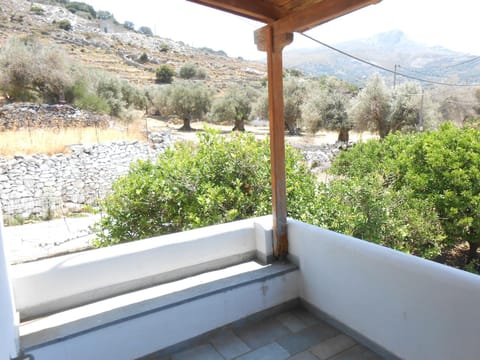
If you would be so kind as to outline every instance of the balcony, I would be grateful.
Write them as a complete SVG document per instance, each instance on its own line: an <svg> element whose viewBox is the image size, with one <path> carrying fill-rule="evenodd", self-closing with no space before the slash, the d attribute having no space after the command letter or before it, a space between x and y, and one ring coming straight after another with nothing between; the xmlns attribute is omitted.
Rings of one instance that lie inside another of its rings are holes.
<svg viewBox="0 0 480 360"><path fill-rule="evenodd" d="M10 267L10 278L15 306L13 310L20 318L19 324L8 312L8 307L2 305L1 332L10 335L14 344L17 324L19 348L36 359L145 359L184 358L210 351L225 356L214 344L221 339L249 347L237 355L247 359L263 358L262 351L270 354L268 358L320 358L319 349L333 347L344 358L477 359L479 351L480 315L477 308L480 295L480 277L370 243L328 231L293 220L288 220L289 262L272 262L272 220L270 216L220 225Z"/></svg>

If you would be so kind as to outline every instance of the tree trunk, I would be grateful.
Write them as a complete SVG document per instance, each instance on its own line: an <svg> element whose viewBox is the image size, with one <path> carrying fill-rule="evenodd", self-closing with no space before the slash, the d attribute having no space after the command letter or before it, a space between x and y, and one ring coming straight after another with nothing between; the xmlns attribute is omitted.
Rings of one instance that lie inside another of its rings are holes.
<svg viewBox="0 0 480 360"><path fill-rule="evenodd" d="M183 123L184 122L182 127L177 130L181 131L193 131L193 127L192 129L190 122L190 119L183 119Z"/></svg>
<svg viewBox="0 0 480 360"><path fill-rule="evenodd" d="M298 129L294 126L296 125L295 122L291 123L289 122L285 122L285 124L289 133L289 135L299 135Z"/></svg>
<svg viewBox="0 0 480 360"><path fill-rule="evenodd" d="M244 119L238 120L239 119L235 119L235 124L232 130L233 131L245 131L245 123Z"/></svg>
<svg viewBox="0 0 480 360"><path fill-rule="evenodd" d="M480 245L480 243L473 243L469 241L469 250L467 259L467 263L471 263L470 262L478 257L478 255L477 251Z"/></svg>
<svg viewBox="0 0 480 360"><path fill-rule="evenodd" d="M337 141L339 142L343 142L348 143L349 139L349 130L346 128L341 128L339 131Z"/></svg>

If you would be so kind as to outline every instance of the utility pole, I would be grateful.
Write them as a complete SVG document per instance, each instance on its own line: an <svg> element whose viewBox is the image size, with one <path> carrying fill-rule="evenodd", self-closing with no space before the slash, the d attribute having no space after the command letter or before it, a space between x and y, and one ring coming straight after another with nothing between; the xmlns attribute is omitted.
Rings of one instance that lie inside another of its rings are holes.
<svg viewBox="0 0 480 360"><path fill-rule="evenodd" d="M401 66L396 64L394 66L394 73L393 88L394 89L396 88L397 74L397 68Z"/></svg>
<svg viewBox="0 0 480 360"><path fill-rule="evenodd" d="M424 128L424 116L423 112L424 104L424 90L422 87L421 100L419 116L419 127L421 132L423 132Z"/></svg>

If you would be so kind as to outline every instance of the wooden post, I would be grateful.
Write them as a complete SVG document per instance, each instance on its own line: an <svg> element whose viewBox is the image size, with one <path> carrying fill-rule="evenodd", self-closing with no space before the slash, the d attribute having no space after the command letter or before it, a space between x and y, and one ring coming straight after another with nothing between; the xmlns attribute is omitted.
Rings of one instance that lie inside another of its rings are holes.
<svg viewBox="0 0 480 360"><path fill-rule="evenodd" d="M260 29L255 32L255 42L259 50L267 52L268 78L269 111L270 133L271 163L272 193L273 222L274 240L274 256L281 258L286 256L288 252L287 225L286 184L285 159L285 131L284 110L283 87L283 72L282 51L284 47L292 42L293 38L293 33L276 34L273 26L267 26Z"/></svg>

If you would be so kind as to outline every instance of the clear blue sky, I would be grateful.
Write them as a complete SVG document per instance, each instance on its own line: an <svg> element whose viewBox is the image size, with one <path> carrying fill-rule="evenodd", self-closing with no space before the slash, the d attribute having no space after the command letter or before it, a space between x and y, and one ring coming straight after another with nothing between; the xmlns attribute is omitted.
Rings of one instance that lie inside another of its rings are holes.
<svg viewBox="0 0 480 360"><path fill-rule="evenodd" d="M332 44L367 36L394 29L401 29L414 40L431 45L439 45L455 50L480 55L480 42L477 35L480 12L480 0L383 0L380 4L374 5L345 16L311 30L309 34L325 42ZM97 10L110 10L120 22L131 21L137 26L149 26L157 35L186 43L198 47L206 46L218 50L224 50L231 56L240 56L250 59L258 59L263 57L263 53L257 51L253 41L253 31L262 26L262 24L235 16L226 14L181 0L141 0L129 1L107 0L85 0ZM294 44L289 47L312 47L317 46L297 36Z"/></svg>

